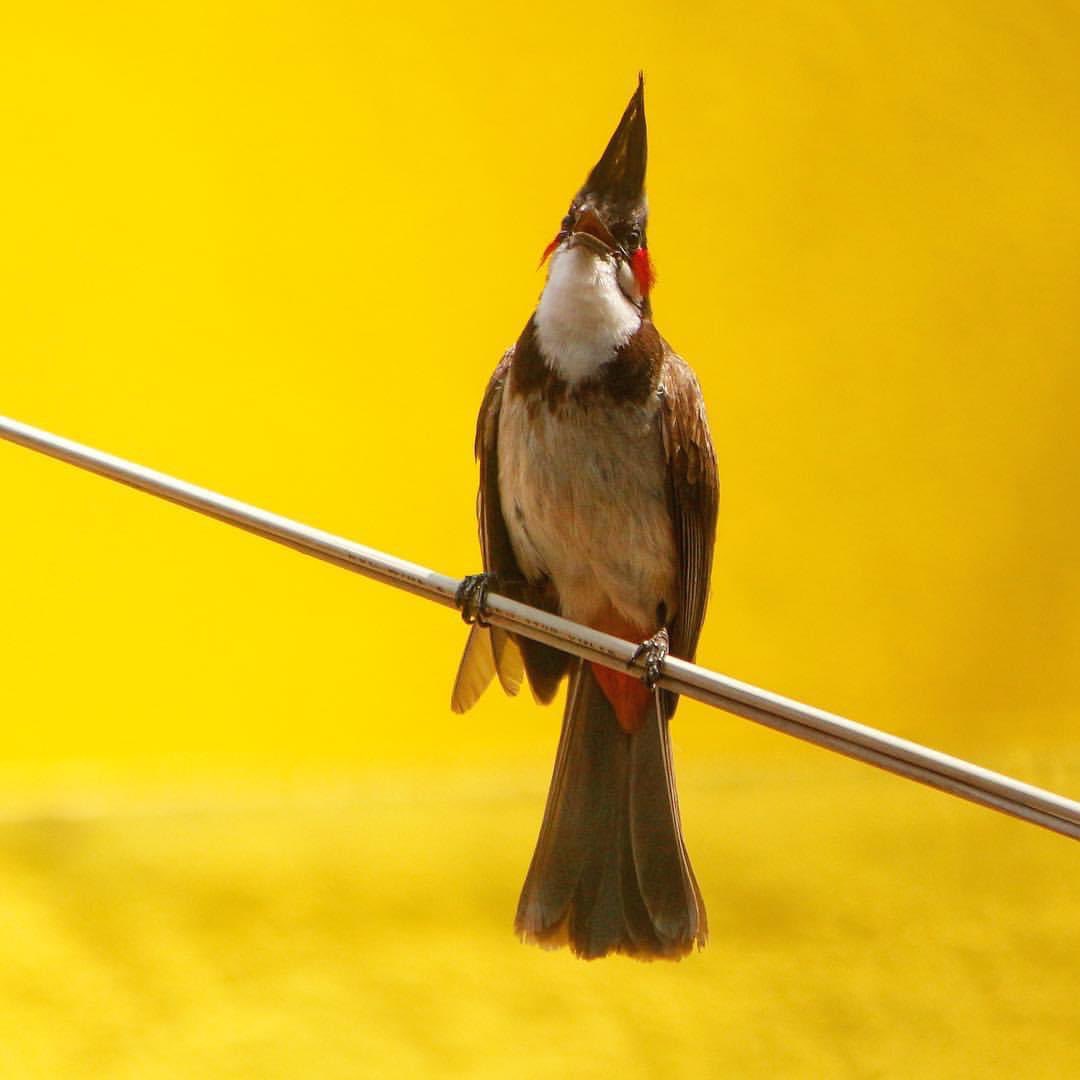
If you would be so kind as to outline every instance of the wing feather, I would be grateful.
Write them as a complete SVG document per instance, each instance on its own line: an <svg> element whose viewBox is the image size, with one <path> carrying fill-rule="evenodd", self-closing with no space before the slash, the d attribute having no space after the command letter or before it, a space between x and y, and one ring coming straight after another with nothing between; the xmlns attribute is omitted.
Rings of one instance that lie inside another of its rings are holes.
<svg viewBox="0 0 1080 1080"><path fill-rule="evenodd" d="M478 523L484 570L498 577L502 590L525 602L554 611L554 605L543 582L533 586L526 582L515 557L501 509L498 470L498 426L503 394L514 352L513 347L505 353L488 383L478 417L475 440L475 452L479 465L480 480L477 503ZM479 633L475 627L467 642L452 696L453 711L463 712L477 700L496 674L505 692L516 695L526 672L535 697L545 703L551 700L567 668L569 657L559 651L495 628Z"/></svg>
<svg viewBox="0 0 1080 1080"><path fill-rule="evenodd" d="M679 608L671 628L671 645L673 654L692 661L695 657L708 599L719 497L718 471L701 392L696 378L690 367L665 344L665 358L661 374L663 442L667 461L669 500L680 557L679 584Z"/></svg>

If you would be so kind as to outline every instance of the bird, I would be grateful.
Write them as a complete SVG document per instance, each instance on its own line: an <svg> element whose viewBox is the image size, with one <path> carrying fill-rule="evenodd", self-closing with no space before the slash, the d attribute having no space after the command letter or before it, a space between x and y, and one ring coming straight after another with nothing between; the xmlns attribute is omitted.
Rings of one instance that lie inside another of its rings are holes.
<svg viewBox="0 0 1080 1080"><path fill-rule="evenodd" d="M480 475L477 511L484 572L464 578L457 600L471 628L450 701L458 714L470 708L496 676L505 692L515 695L526 678L537 702L550 704L564 678L568 683L561 735L541 829L518 904L514 926L521 940L550 948L565 946L584 960L619 953L641 959L679 959L707 943L707 915L682 834L668 729L678 696L656 686L667 654L694 660L708 599L719 497L716 459L701 391L694 372L657 331L652 315L653 268L647 242L645 77L639 73L637 85L605 150L576 195L540 261L548 269L537 307L489 380L479 413L474 444ZM490 590L640 644L644 673L614 671L485 623L482 609Z"/></svg>

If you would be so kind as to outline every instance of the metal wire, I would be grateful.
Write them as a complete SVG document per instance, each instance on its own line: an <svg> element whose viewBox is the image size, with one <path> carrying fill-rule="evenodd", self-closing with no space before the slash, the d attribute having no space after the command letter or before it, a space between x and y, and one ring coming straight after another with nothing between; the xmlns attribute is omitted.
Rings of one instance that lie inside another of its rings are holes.
<svg viewBox="0 0 1080 1080"><path fill-rule="evenodd" d="M803 740L1070 837L1080 840L1080 803L959 759L669 656L665 663L660 686ZM450 607L456 607L459 580L19 422L0 416L0 437L293 548L304 553ZM485 616L488 622L620 671L632 665L636 645L495 594L488 594Z"/></svg>

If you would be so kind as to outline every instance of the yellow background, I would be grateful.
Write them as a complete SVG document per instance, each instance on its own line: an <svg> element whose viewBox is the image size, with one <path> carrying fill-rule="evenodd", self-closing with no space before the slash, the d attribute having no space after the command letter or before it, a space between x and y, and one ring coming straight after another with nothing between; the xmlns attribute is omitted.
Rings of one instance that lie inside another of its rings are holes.
<svg viewBox="0 0 1080 1080"><path fill-rule="evenodd" d="M1080 788L1076 709L1080 694L1080 363L1080 12L1074 3L765 3L703 4L33 4L0 15L0 411L445 571L477 570L472 424L487 374L527 317L541 285L536 260L618 118L640 66L647 71L656 321L700 373L725 483L712 606L699 658L710 666L1074 795ZM581 962L517 945L509 923L540 818L559 714L492 693L464 719L447 709L464 630L452 614L13 447L0 445L0 813L0 1071L6 1076L1062 1076L1079 1071L1077 851L1067 841L685 702L675 726L685 828L712 917L710 948L679 966Z"/></svg>

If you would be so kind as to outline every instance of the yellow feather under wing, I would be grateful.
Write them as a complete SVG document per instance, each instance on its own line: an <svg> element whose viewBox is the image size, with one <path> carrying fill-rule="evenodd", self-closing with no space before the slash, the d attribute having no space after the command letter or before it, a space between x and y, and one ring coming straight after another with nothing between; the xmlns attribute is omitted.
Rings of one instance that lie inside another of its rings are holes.
<svg viewBox="0 0 1080 1080"><path fill-rule="evenodd" d="M498 628L472 624L455 681L451 701L452 712L462 714L474 705L497 674L504 692L512 696L518 693L523 679L524 669L520 649L508 633Z"/></svg>
<svg viewBox="0 0 1080 1080"><path fill-rule="evenodd" d="M495 668L502 688L510 696L515 696L520 689L524 676L524 665L521 651L516 641L508 632L497 627L491 627L490 631Z"/></svg>

